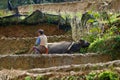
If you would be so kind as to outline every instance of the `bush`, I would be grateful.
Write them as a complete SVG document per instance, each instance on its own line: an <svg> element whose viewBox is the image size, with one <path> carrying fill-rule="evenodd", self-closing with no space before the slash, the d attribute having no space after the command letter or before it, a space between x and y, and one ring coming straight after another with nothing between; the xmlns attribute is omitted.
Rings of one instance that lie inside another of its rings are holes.
<svg viewBox="0 0 120 80"><path fill-rule="evenodd" d="M74 76L66 76L61 78L60 80L82 80L86 79L82 76L78 76L72 75Z"/></svg>
<svg viewBox="0 0 120 80"><path fill-rule="evenodd" d="M87 34L81 37L85 40L86 40L91 43L93 42L101 36L101 34L102 30L100 28L96 27L92 27L89 31L89 34Z"/></svg>
<svg viewBox="0 0 120 80"><path fill-rule="evenodd" d="M33 79L29 76L27 76L26 75L25 80L31 80Z"/></svg>
<svg viewBox="0 0 120 80"><path fill-rule="evenodd" d="M112 26L110 29L106 30L103 36L103 38L108 38L106 37L118 35L120 34L120 28L116 27L117 26Z"/></svg>
<svg viewBox="0 0 120 80"><path fill-rule="evenodd" d="M88 47L84 48L80 48L80 53L84 54L88 52L87 51Z"/></svg>
<svg viewBox="0 0 120 80"><path fill-rule="evenodd" d="M118 74L118 73L115 72L110 70L105 70L107 71L100 72L98 73L92 72L87 75L86 76L86 80L119 80L120 78Z"/></svg>
<svg viewBox="0 0 120 80"><path fill-rule="evenodd" d="M92 43L91 44L88 49L88 52L93 52L97 53L110 54L111 55L113 59L119 54L120 54L120 36L118 35L119 36L114 36L106 38L102 38L97 40Z"/></svg>
<svg viewBox="0 0 120 80"><path fill-rule="evenodd" d="M38 76L37 75L36 80L48 80L48 77L46 76Z"/></svg>
<svg viewBox="0 0 120 80"><path fill-rule="evenodd" d="M98 75L98 80L119 80L119 78L118 74L114 73L116 72L109 71L105 71L101 73Z"/></svg>
<svg viewBox="0 0 120 80"><path fill-rule="evenodd" d="M86 80L95 80L96 76L96 73L91 72L91 74L90 72L87 76L86 74Z"/></svg>

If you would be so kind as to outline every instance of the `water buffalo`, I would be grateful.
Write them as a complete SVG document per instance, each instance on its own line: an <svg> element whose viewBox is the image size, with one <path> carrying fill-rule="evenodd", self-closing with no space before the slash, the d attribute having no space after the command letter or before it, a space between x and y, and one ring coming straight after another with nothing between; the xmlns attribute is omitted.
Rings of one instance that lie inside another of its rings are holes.
<svg viewBox="0 0 120 80"><path fill-rule="evenodd" d="M49 43L48 44L48 52L49 54L53 54L58 53L56 54L68 53L79 52L80 50L80 48L84 48L89 46L91 44L83 40L79 40L79 42L69 42L65 41L61 42Z"/></svg>

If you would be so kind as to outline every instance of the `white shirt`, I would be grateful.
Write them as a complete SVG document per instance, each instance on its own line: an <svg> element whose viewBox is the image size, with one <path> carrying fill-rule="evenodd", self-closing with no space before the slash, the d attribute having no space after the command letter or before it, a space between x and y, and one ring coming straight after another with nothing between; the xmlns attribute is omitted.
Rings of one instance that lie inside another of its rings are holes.
<svg viewBox="0 0 120 80"><path fill-rule="evenodd" d="M40 40L40 45L45 46L47 48L48 47L47 44L47 36L43 34L44 35L41 35L39 36Z"/></svg>

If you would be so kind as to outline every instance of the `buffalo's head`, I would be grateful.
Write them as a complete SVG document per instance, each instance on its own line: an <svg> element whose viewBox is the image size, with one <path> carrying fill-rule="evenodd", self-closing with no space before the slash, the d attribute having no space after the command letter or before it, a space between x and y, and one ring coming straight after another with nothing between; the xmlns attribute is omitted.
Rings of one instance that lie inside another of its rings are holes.
<svg viewBox="0 0 120 80"><path fill-rule="evenodd" d="M87 47L91 44L90 43L84 40L80 39L78 42L81 46L83 48Z"/></svg>
<svg viewBox="0 0 120 80"><path fill-rule="evenodd" d="M91 44L88 42L83 40L79 40L79 41L74 43L71 47L69 51L69 53L75 52L79 52L80 50L80 48L85 48L89 46Z"/></svg>

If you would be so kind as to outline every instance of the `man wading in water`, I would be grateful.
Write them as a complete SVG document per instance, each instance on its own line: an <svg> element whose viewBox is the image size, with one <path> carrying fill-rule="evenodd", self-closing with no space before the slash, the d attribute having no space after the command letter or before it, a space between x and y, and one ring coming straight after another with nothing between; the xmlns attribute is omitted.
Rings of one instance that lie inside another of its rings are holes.
<svg viewBox="0 0 120 80"><path fill-rule="evenodd" d="M47 41L47 37L44 33L44 30L40 29L38 31L37 30L38 36L35 43L35 47L34 45L31 50L29 52L30 54L33 50L34 52L35 53L40 53L40 54L44 53L48 54L48 50Z"/></svg>

